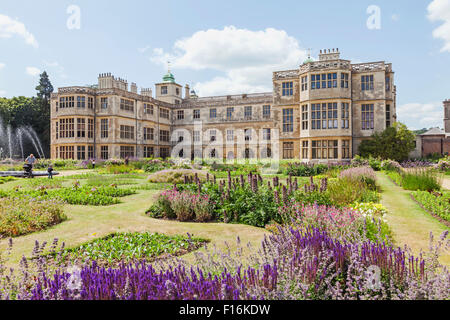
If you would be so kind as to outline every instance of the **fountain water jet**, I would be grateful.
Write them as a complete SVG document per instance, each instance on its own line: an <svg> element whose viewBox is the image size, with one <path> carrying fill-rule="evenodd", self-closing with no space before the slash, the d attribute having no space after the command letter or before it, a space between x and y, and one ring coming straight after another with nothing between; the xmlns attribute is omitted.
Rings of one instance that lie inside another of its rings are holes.
<svg viewBox="0 0 450 320"><path fill-rule="evenodd" d="M0 159L9 157L9 159L16 159L22 156L22 160L24 160L24 143L28 141L33 147L36 151L35 154L40 158L44 158L45 154L43 150L42 145L35 131L29 126L22 126L18 128L14 129L9 125L5 125L2 118L0 116L0 150L3 150L0 154Z"/></svg>

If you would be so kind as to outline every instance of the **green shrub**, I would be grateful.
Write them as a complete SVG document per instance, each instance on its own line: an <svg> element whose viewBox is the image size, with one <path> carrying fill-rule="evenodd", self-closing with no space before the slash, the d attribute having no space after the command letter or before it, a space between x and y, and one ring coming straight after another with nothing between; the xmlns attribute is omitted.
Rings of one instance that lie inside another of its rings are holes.
<svg viewBox="0 0 450 320"><path fill-rule="evenodd" d="M378 194L377 192L368 188L367 184L362 181L352 179L348 177L344 177L339 179L335 181L330 181L327 192L332 203L340 206L344 206L352 204L356 202L369 202L373 201Z"/></svg>
<svg viewBox="0 0 450 320"><path fill-rule="evenodd" d="M402 180L401 185L405 190L416 191L420 190L421 191L427 191L440 190L441 186L437 174L431 170L425 169L414 169L416 170L405 171L402 175Z"/></svg>
<svg viewBox="0 0 450 320"><path fill-rule="evenodd" d="M327 165L319 164L318 165L303 163L289 163L287 167L284 171L284 174L287 175L298 177L307 177L319 175L324 173L328 171L329 167Z"/></svg>

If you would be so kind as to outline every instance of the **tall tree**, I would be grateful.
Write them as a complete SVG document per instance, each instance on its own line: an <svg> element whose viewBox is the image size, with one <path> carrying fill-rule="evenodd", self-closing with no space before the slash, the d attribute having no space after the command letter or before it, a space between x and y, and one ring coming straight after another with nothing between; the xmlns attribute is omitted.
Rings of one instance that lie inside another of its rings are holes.
<svg viewBox="0 0 450 320"><path fill-rule="evenodd" d="M402 161L408 159L409 154L415 149L415 136L413 132L409 130L404 124L398 122L381 133L375 133L370 140L366 140L361 143L359 147L359 154L364 157L368 157L370 156L378 158L395 160L398 161Z"/></svg>
<svg viewBox="0 0 450 320"><path fill-rule="evenodd" d="M37 92L36 104L37 104L39 112L38 124L36 129L35 129L40 139L46 155L48 157L50 153L50 101L51 95L54 89L48 75L45 70L40 76L39 84L36 88Z"/></svg>
<svg viewBox="0 0 450 320"><path fill-rule="evenodd" d="M40 76L40 78L39 85L35 88L37 91L37 97L46 101L50 101L51 94L54 90L48 75L45 70Z"/></svg>

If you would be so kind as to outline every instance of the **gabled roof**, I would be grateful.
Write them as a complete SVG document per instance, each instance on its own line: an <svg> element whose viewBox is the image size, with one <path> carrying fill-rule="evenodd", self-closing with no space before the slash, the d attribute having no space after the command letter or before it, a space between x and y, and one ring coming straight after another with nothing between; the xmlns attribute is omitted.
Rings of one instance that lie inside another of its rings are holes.
<svg viewBox="0 0 450 320"><path fill-rule="evenodd" d="M444 135L445 133L442 129L438 128L433 128L431 129L420 136L435 135Z"/></svg>

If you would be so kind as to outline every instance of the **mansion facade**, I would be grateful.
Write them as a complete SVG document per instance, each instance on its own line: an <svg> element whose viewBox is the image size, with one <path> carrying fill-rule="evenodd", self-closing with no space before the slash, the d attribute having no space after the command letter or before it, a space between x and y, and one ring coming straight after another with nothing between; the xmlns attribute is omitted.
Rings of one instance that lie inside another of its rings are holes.
<svg viewBox="0 0 450 320"><path fill-rule="evenodd" d="M320 51L318 62L308 58L298 69L273 72L273 92L209 97L198 97L187 85L183 88L169 71L161 83L155 85L155 97L152 89L144 88L138 93L137 85L118 78L109 73L99 75L97 86L77 86L60 88L51 96L51 157L63 159L113 159L129 157L141 158L179 156L185 158L215 158L220 159L253 158L298 159L305 162L349 161L357 152L359 144L373 134L384 130L396 122L396 88L394 84L394 74L391 63L379 62L353 64L348 60L342 60L338 49Z"/></svg>

